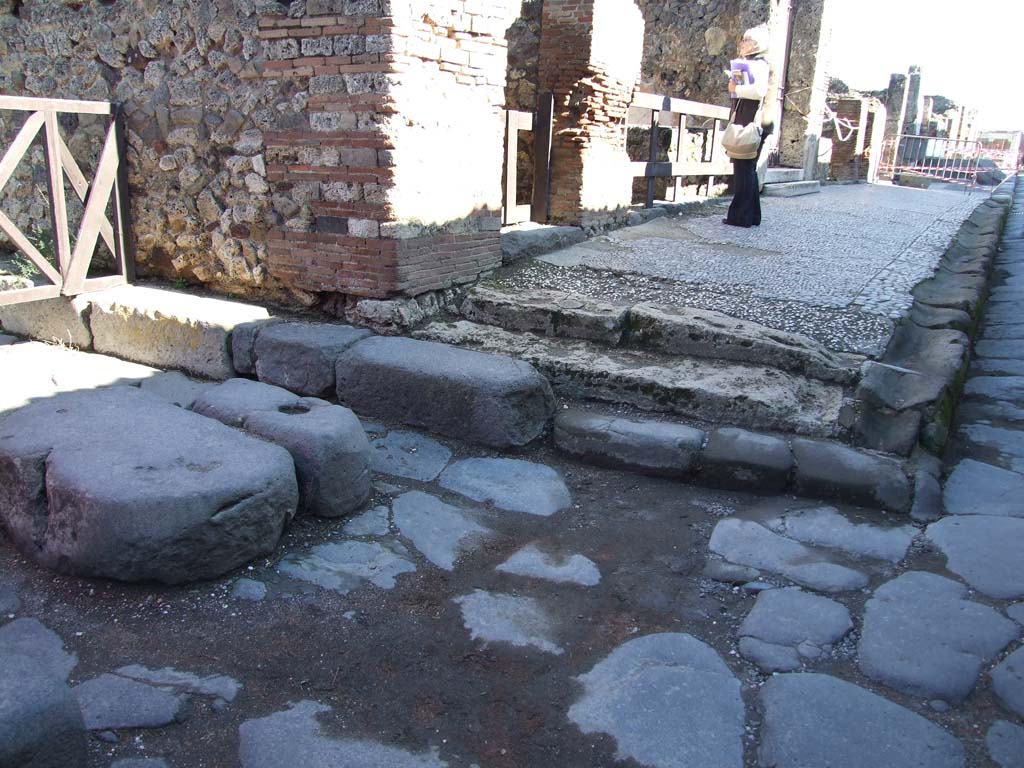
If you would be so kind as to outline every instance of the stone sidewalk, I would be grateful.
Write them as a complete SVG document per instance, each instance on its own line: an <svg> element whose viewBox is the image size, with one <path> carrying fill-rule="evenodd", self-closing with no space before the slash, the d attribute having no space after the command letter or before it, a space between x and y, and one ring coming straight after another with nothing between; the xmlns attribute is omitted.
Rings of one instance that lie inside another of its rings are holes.
<svg viewBox="0 0 1024 768"><path fill-rule="evenodd" d="M615 302L656 301L664 304L711 309L783 330L806 334L837 350L873 355L885 347L894 321L911 306L910 288L933 272L952 235L988 193L956 191L932 191L880 185L828 185L820 194L795 198L762 198L764 217L762 226L745 230L721 224L727 201L708 204L688 213L667 216L601 236L518 265L495 283L500 289L554 289Z"/></svg>

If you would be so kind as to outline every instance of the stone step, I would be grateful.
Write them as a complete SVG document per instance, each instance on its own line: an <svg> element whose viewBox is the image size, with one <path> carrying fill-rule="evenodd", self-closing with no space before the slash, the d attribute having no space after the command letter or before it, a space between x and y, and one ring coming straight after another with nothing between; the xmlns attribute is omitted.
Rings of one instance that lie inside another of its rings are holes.
<svg viewBox="0 0 1024 768"><path fill-rule="evenodd" d="M765 176L765 184L777 184L803 181L804 175L803 169L799 168L793 168L778 167L767 169Z"/></svg>
<svg viewBox="0 0 1024 768"><path fill-rule="evenodd" d="M640 350L674 357L680 355L751 364L781 369L830 382L850 384L856 381L863 358L853 355L837 354L807 336L781 331L714 311L685 307L676 308L641 302L631 307L613 304L588 297L547 290L507 292L478 286L470 291L460 308L463 316L474 322L501 327L509 331L530 332L545 336L598 342L609 346Z"/></svg>
<svg viewBox="0 0 1024 768"><path fill-rule="evenodd" d="M820 192L820 182L816 181L794 181L796 182L774 183L766 184L763 191L764 196L787 197L792 197L816 193Z"/></svg>
<svg viewBox="0 0 1024 768"><path fill-rule="evenodd" d="M414 333L416 337L489 353L507 355L528 362L545 375L556 392L564 396L631 405L644 410L673 413L694 420L771 431L823 437L843 436L844 428L840 423L844 407L844 387L762 366L731 363L687 357L668 358L636 350L606 348L589 342L547 338L464 321L452 323L433 323Z"/></svg>

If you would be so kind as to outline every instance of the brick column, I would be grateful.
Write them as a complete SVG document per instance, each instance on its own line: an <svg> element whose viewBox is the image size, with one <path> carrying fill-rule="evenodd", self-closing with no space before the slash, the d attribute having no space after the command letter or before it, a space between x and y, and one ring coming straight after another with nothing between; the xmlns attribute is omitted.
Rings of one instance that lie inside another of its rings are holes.
<svg viewBox="0 0 1024 768"><path fill-rule="evenodd" d="M310 128L266 134L271 192L286 192L301 203L293 216L268 233L270 270L293 286L309 291L381 298L401 293L411 295L470 281L501 264L500 217L504 130L501 118L506 65L506 44L502 36L511 16L505 0L447 0L428 4L396 0L307 0L305 17L297 18L266 17L260 24L269 57L263 77L308 77L307 104Z"/></svg>
<svg viewBox="0 0 1024 768"><path fill-rule="evenodd" d="M831 22L829 17L827 0L792 0L792 38L789 45L789 59L780 140L780 160L782 165L804 169L805 178L812 179L815 173L829 81L829 67L828 54L831 37Z"/></svg>
<svg viewBox="0 0 1024 768"><path fill-rule="evenodd" d="M544 0L540 42L539 91L554 93L551 175L550 221L599 229L623 220L631 199L632 182L626 147L625 117L640 70L644 30L643 16L633 0Z"/></svg>

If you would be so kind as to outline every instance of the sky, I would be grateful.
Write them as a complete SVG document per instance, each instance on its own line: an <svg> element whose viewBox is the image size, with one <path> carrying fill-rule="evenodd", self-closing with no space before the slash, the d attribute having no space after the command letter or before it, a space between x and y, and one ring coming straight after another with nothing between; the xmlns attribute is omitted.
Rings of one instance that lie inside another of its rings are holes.
<svg viewBox="0 0 1024 768"><path fill-rule="evenodd" d="M1024 28L1024 0L864 0L829 0L834 19L830 73L857 90L876 90L888 87L890 73L905 72L914 64L921 66L924 95L944 95L958 104L979 109L979 127L983 130L1024 130L1024 47L1020 43Z"/></svg>

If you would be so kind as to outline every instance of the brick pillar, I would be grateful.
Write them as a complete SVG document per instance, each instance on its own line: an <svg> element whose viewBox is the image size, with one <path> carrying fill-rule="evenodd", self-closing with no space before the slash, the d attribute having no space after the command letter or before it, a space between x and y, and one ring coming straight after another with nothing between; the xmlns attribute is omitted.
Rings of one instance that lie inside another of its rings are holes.
<svg viewBox="0 0 1024 768"><path fill-rule="evenodd" d="M838 135L834 138L832 150L830 177L836 181L855 181L867 179L868 170L867 160L864 155L864 149L869 138L867 133L869 108L869 99L856 97L829 99L829 106L834 110L838 117L847 120L856 127L845 141L840 141Z"/></svg>
<svg viewBox="0 0 1024 768"><path fill-rule="evenodd" d="M792 25L792 37L789 47L789 59L780 140L780 161L783 166L803 168L806 179L814 178L816 167L829 81L829 69L828 52L830 48L831 28L827 0L793 0L791 11Z"/></svg>
<svg viewBox="0 0 1024 768"><path fill-rule="evenodd" d="M381 298L401 293L412 295L471 281L500 265L500 218L504 131L501 115L506 67L504 32L511 16L505 0L440 0L429 5L399 0L307 0L305 15L298 18L264 17L260 29L269 53L262 75L267 78L293 78L306 87L309 127L266 134L271 192L284 191L303 202L299 211L268 233L270 270L291 285L309 291Z"/></svg>
<svg viewBox="0 0 1024 768"><path fill-rule="evenodd" d="M540 42L539 91L554 93L550 195L550 221L598 229L623 220L631 199L632 182L626 147L625 117L640 70L644 31L643 16L633 0L544 0Z"/></svg>

